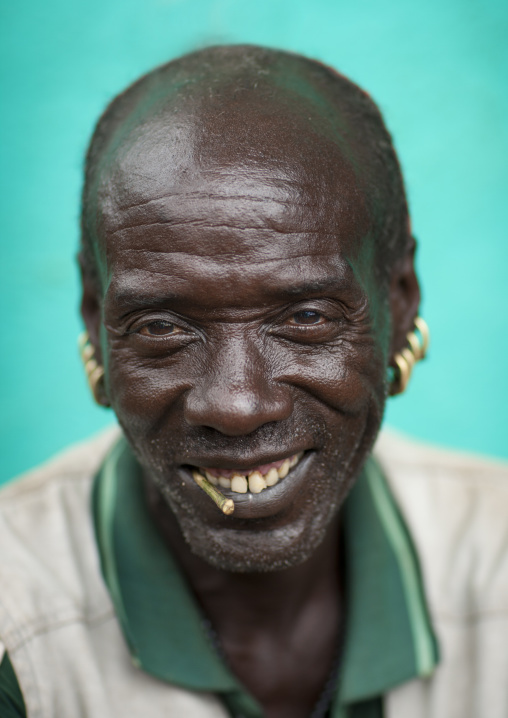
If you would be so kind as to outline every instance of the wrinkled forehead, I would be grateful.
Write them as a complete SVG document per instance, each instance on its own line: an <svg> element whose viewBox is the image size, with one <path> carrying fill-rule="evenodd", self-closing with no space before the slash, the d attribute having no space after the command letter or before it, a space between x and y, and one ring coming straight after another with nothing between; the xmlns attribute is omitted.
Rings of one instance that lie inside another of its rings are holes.
<svg viewBox="0 0 508 718"><path fill-rule="evenodd" d="M266 227L286 233L321 233L323 243L338 238L353 245L369 234L370 218L359 171L338 119L334 125L323 107L281 92L272 97L241 89L218 96L176 98L159 107L156 103L141 119L127 121L119 130L101 161L95 200L97 236L104 252L110 237L118 243L122 228L156 222L179 225L187 223L239 227Z"/></svg>

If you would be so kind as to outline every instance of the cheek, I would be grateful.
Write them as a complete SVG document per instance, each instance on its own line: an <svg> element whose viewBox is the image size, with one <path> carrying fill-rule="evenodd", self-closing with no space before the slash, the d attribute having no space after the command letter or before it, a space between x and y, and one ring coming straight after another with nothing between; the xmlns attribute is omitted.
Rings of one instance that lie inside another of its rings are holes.
<svg viewBox="0 0 508 718"><path fill-rule="evenodd" d="M108 355L109 393L112 407L121 423L128 423L131 431L149 433L150 429L157 425L181 402L181 398L192 384L193 369L191 360L183 363L175 358L166 358L163 363L150 364L124 347L120 349L113 344Z"/></svg>
<svg viewBox="0 0 508 718"><path fill-rule="evenodd" d="M324 348L320 347L319 351L305 350L291 356L290 361L286 361L284 366L279 365L278 380L290 383L298 387L335 411L351 414L361 413L373 400L380 405L384 402L384 379L385 369L382 355L370 344L366 346L353 346L344 343L338 346Z"/></svg>

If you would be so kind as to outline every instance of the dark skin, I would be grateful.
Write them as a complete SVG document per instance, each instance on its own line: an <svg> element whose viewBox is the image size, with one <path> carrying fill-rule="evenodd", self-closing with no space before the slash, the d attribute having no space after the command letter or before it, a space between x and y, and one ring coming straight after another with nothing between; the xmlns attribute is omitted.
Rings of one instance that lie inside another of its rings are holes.
<svg viewBox="0 0 508 718"><path fill-rule="evenodd" d="M420 301L411 245L395 265L385 288L375 279L371 221L360 170L351 159L355 151L331 135L315 133L305 98L244 93L241 99L225 85L219 100L202 97L192 108L178 98L170 100L171 115L148 116L139 131L125 130L113 153L105 157L96 202L101 288L84 276L83 315L98 357L107 369L102 400L113 408L144 471L148 506L156 523L185 572L201 606L218 634L230 667L271 718L307 718L329 674L344 619L343 572L340 549L340 507L366 459L379 428L387 392L386 369L411 328ZM224 516L192 480L191 467L246 470L302 452L304 457L286 479L257 495L228 493L236 504L234 516Z"/></svg>

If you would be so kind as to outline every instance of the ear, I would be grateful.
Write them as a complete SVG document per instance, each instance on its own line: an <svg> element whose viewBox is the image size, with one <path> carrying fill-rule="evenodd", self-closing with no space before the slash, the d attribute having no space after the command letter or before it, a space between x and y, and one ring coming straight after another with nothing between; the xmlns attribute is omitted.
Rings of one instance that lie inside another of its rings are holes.
<svg viewBox="0 0 508 718"><path fill-rule="evenodd" d="M80 308L82 317L89 336L90 342L94 348L95 352L95 359L99 364L103 364L103 360L100 339L100 329L102 320L101 303L101 294L96 282L85 269L81 255L78 258L80 268L82 287L82 295Z"/></svg>
<svg viewBox="0 0 508 718"><path fill-rule="evenodd" d="M389 299L392 321L392 332L390 352L390 364L396 353L400 352L407 345L406 336L414 327L414 320L418 314L418 310L420 302L420 289L414 266L414 261L416 249L416 240L412 238L411 243L403 256L396 262L391 275L389 294Z"/></svg>
<svg viewBox="0 0 508 718"><path fill-rule="evenodd" d="M89 336L89 340L94 350L92 358L102 367L102 374L93 380L94 372L90 374L87 371L90 388L96 402L100 405L108 408L110 404L107 394L104 371L104 364L100 339L100 330L102 318L101 303L101 293L97 282L94 282L89 272L86 272L82 258L79 256L79 261L82 283L81 313Z"/></svg>

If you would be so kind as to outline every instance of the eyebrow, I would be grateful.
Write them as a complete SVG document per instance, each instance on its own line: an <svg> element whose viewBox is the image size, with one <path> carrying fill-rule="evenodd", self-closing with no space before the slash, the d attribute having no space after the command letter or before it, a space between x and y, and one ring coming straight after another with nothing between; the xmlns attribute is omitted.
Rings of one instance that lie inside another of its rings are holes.
<svg viewBox="0 0 508 718"><path fill-rule="evenodd" d="M271 281L266 282L266 276L261 280L264 284L263 292L266 299L275 303L292 302L307 298L340 295L342 300L352 299L351 292L356 295L354 287L351 283L352 278L351 267L347 261L341 261L332 273L315 274L314 277L297 276L289 277L270 277ZM193 295L171 290L171 278L168 276L160 289L155 284L154 291L133 280L133 276L120 278L109 287L105 299L105 304L115 307L115 314L120 311L123 317L133 311L150 308L156 310L175 309L180 305L190 306L195 303ZM177 277L177 281L183 278Z"/></svg>
<svg viewBox="0 0 508 718"><path fill-rule="evenodd" d="M148 293L128 288L124 289L120 288L110 297L115 304L123 306L164 306L181 301L189 301L182 296L166 290L163 294ZM273 291L268 291L267 293L281 299L293 299L311 295L323 294L335 291L342 285L340 278L334 277L321 279L300 284L274 287Z"/></svg>
<svg viewBox="0 0 508 718"><path fill-rule="evenodd" d="M171 304L183 300L178 295L170 292L165 292L164 294L158 295L151 293L145 293L131 289L120 290L121 289L108 296L106 294L106 303L113 303L121 308L125 307L131 309L146 307L163 308Z"/></svg>
<svg viewBox="0 0 508 718"><path fill-rule="evenodd" d="M341 283L340 278L334 277L330 277L301 284L284 287L279 287L276 292L277 296L292 298L316 294L323 294L327 292L334 291L338 289Z"/></svg>

